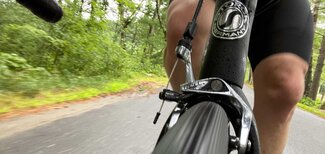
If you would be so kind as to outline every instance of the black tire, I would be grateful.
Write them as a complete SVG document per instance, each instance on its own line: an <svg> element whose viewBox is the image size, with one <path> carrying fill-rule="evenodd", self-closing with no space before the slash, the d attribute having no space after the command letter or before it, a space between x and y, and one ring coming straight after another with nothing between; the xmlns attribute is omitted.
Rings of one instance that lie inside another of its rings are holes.
<svg viewBox="0 0 325 154"><path fill-rule="evenodd" d="M171 118L171 117L173 113L173 111L169 116L164 125L161 131L157 141L156 144L156 146L159 142L167 132L168 130L167 124L168 125L169 125Z"/></svg>
<svg viewBox="0 0 325 154"><path fill-rule="evenodd" d="M212 102L202 102L192 107L181 116L179 120L162 138L158 143L155 148L153 152L155 154L176 154L181 153L192 154L224 154L228 153L229 136L229 132L228 125L229 121L225 111L221 106L216 103Z"/></svg>
<svg viewBox="0 0 325 154"><path fill-rule="evenodd" d="M253 120L250 131L249 139L251 142L251 147L249 151L248 150L247 154L259 154L261 153L260 148L259 138L256 124L255 119L253 119Z"/></svg>

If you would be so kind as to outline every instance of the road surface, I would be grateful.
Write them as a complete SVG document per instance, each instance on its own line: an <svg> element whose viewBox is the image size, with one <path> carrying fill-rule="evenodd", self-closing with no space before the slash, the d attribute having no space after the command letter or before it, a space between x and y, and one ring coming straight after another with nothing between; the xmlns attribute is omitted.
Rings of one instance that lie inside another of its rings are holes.
<svg viewBox="0 0 325 154"><path fill-rule="evenodd" d="M153 125L152 122L156 112L159 108L160 104L156 94L150 94L146 95L134 95L131 97L124 97L117 100L110 97L102 98L97 100L93 103L85 103L88 104L102 104L97 107L82 112L78 111L78 114L67 114L59 116L55 121L44 122L49 113L40 113L36 116L33 115L4 121L0 121L0 130L4 134L0 134L0 154L98 154L137 154L150 153L153 148L161 127L174 105L173 103L166 105L159 120L157 125ZM288 143L284 154L325 154L325 120L306 112L297 109L294 115ZM66 107L74 110L81 108L82 104L76 104ZM252 90L246 88L247 97L251 100L253 96ZM10 128L12 123L16 123L15 127ZM6 132L1 130L7 126ZM33 128L31 124L38 126ZM50 119L57 116L52 115Z"/></svg>

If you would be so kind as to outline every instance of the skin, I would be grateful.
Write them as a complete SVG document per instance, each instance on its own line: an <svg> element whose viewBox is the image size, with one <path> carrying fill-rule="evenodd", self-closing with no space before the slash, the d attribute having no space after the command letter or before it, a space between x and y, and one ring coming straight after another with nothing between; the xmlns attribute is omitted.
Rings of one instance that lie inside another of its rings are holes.
<svg viewBox="0 0 325 154"><path fill-rule="evenodd" d="M195 0L190 0L184 1L180 0L176 0L171 3L168 10L167 27L167 45L165 55L165 67L169 76L177 58L175 54L175 48L179 40L182 36L185 28L186 28L188 21L190 21L194 13L196 7L197 1ZM210 0L208 1L204 1L202 8L197 20L198 28L194 39L192 43L192 59L193 67L195 78L199 78L199 73L201 61L203 54L202 50L205 46L206 41L207 42L210 30L210 26L212 22L213 14L212 16L211 10L213 10L215 5L214 1ZM171 78L171 81L173 89L179 91L179 85L184 83L185 73L184 75L185 66L181 61L177 67L176 66L174 77ZM207 24L201 24L205 22Z"/></svg>
<svg viewBox="0 0 325 154"><path fill-rule="evenodd" d="M309 64L299 57L286 51L268 57L261 61L256 67L253 73L254 79L254 90L255 94L254 107L254 113L257 123L261 144L262 154L278 154L282 153L287 142L288 132L290 126L290 122L297 102L302 98L304 87L304 77ZM165 53L165 66L167 74L170 75L172 69L176 59L175 52L175 48L178 41L182 36L182 34L187 24L191 19L197 4L197 0L174 0L170 5L168 12L167 31L167 47ZM211 22L215 4L214 0L205 0L203 4L202 10L198 18L198 28L197 33L193 42L192 60L195 77L199 78L200 66L204 48L209 35ZM171 79L171 83L174 90L179 90L179 85L185 82L184 77L184 63L179 63Z"/></svg>

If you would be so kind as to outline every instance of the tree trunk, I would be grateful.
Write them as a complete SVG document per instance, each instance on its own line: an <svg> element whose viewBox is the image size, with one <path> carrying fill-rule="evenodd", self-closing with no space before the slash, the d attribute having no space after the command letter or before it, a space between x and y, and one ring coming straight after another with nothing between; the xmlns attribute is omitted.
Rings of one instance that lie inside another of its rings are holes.
<svg viewBox="0 0 325 154"><path fill-rule="evenodd" d="M309 96L311 90L312 78L312 66L313 68L312 63L313 59L312 58L313 53L311 51L311 56L309 64L308 70L306 74L305 83L305 87L304 94L305 96Z"/></svg>
<svg viewBox="0 0 325 154"><path fill-rule="evenodd" d="M109 3L107 0L103 0L101 5L103 10L105 11L105 14L108 9Z"/></svg>
<svg viewBox="0 0 325 154"><path fill-rule="evenodd" d="M322 110L325 110L325 102L321 107Z"/></svg>
<svg viewBox="0 0 325 154"><path fill-rule="evenodd" d="M143 58L146 58L151 55L148 55L148 51L149 53L151 49L152 51L152 42L149 41L150 37L153 35L154 31L154 27L152 23L149 23L149 27L147 35L147 44L143 51ZM151 19L154 20L155 20L156 16L157 16L157 12L155 11L154 11ZM150 7L149 4L148 7Z"/></svg>
<svg viewBox="0 0 325 154"><path fill-rule="evenodd" d="M133 32L132 44L134 44L133 48L134 47L135 48L137 44L136 45L137 38L139 27L140 26L136 26L135 29L134 34Z"/></svg>
<svg viewBox="0 0 325 154"><path fill-rule="evenodd" d="M325 110L325 102L323 102L324 97L325 93L325 90L322 94L322 98L321 101L322 105L320 106L320 110L321 109Z"/></svg>
<svg viewBox="0 0 325 154"><path fill-rule="evenodd" d="M309 67L306 75L305 84L305 91L304 95L306 96L310 96L311 91L312 79L312 72L313 64L312 66L313 58L313 49L311 52L311 56L309 64ZM318 18L319 12L320 0L315 0L315 4L312 10L313 14L313 25L314 31L316 30L316 26Z"/></svg>
<svg viewBox="0 0 325 154"><path fill-rule="evenodd" d="M126 50L126 43L125 45L127 35L126 31L129 26L134 20L137 15L137 14L141 8L144 1L145 0L140 0L140 3L138 4L136 4L136 8L134 9L127 8L127 7L124 3L117 1L118 8L119 23L119 27L121 27L120 32L120 44L124 50L125 48Z"/></svg>
<svg viewBox="0 0 325 154"><path fill-rule="evenodd" d="M122 3L118 3L118 10L119 18L120 26L124 24L123 23L125 22L124 12L125 14L125 9L123 4ZM125 43L124 45L125 37L125 30L123 26L123 29L120 30L120 43L123 49L124 48L125 50Z"/></svg>
<svg viewBox="0 0 325 154"><path fill-rule="evenodd" d="M159 9L160 11L161 0L156 0L156 9L155 9L158 19L158 20L160 24L159 24L161 29L163 32L165 40L167 40L167 35L166 37L167 33L166 35L166 29L165 29L163 24L162 23L160 13Z"/></svg>
<svg viewBox="0 0 325 154"><path fill-rule="evenodd" d="M309 97L310 97L314 100L316 100L319 87L320 83L321 76L323 68L325 56L325 36L322 37L322 42L320 51L319 52L319 56L317 62L316 69L315 67L315 72L313 80Z"/></svg>
<svg viewBox="0 0 325 154"><path fill-rule="evenodd" d="M129 17L125 17L125 12L127 12L127 10L124 5L123 3L118 2L118 10L120 26L123 28L120 31L120 43L123 49L126 49L125 41L126 37L126 30L131 22L133 21L133 18L135 14L134 11Z"/></svg>
<svg viewBox="0 0 325 154"><path fill-rule="evenodd" d="M322 105L320 107L321 109L325 109L325 102L323 102L325 94L325 86L323 83L320 87L320 90L318 90L322 93L321 102Z"/></svg>
<svg viewBox="0 0 325 154"><path fill-rule="evenodd" d="M97 0L91 0L89 4L91 5L90 18L91 20L95 20L97 8Z"/></svg>
<svg viewBox="0 0 325 154"><path fill-rule="evenodd" d="M80 8L79 9L79 13L81 17L83 10L83 8L84 0L81 0Z"/></svg>

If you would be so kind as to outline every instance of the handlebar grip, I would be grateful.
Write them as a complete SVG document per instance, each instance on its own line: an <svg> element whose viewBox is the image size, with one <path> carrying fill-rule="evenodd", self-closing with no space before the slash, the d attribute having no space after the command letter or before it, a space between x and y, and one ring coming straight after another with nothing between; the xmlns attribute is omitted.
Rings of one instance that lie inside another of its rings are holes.
<svg viewBox="0 0 325 154"><path fill-rule="evenodd" d="M63 14L63 12L61 8L55 0L17 0L17 2L29 9L31 12L44 20L48 22L50 22L54 23L58 21L62 18Z"/></svg>

